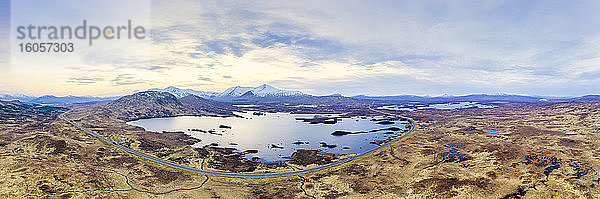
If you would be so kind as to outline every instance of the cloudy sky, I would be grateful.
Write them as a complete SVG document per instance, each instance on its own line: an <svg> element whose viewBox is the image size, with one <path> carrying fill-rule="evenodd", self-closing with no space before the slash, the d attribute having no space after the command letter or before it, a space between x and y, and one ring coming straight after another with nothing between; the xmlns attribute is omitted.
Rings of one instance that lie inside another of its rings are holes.
<svg viewBox="0 0 600 199"><path fill-rule="evenodd" d="M104 43L114 48L93 48L63 57L71 61L51 62L44 60L32 64L26 60L36 59L34 54L25 55L12 53L10 71L1 73L0 93L50 94L61 95L120 95L156 87L173 86L218 92L235 85L256 86L265 83L281 88L299 90L306 93L320 95L338 93L346 95L397 95L406 94L427 95L485 93L502 93L559 96L573 96L600 93L600 1L381 1L345 1L152 1L148 9L144 6L138 9L152 10L149 15L151 39L149 47L114 47L113 43ZM130 17L131 12L120 11L115 20ZM70 17L69 19L94 18L94 16ZM146 12L137 11L136 16L144 16ZM80 4L89 9L99 7Z"/></svg>

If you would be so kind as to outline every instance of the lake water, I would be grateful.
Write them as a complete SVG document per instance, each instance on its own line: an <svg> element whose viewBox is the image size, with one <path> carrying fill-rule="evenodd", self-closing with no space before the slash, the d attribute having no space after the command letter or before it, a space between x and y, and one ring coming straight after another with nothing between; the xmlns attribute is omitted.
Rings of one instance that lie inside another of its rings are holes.
<svg viewBox="0 0 600 199"><path fill-rule="evenodd" d="M385 116L343 118L334 124L311 124L295 118L313 118L315 114L264 113L266 115L253 115L251 111L246 113L235 113L243 117L200 117L188 116L165 118L155 118L132 121L126 124L142 127L147 130L156 132L171 131L182 131L191 136L202 140L193 147L201 147L214 143L222 147L231 147L243 151L251 149L258 150L258 153L248 154L246 158L259 157L262 162L274 162L283 161L298 149L318 149L325 153L342 154L359 153L378 146L371 141L385 140L391 136L400 135L406 130L407 121L391 121L393 124L378 124L379 121L372 121L385 119ZM369 133L363 133L335 136L331 133L341 130L355 132L364 131ZM372 130L386 129L392 127L400 128L400 131L383 130L374 132L368 132ZM331 148L321 145L322 141L328 145L336 145L337 147Z"/></svg>
<svg viewBox="0 0 600 199"><path fill-rule="evenodd" d="M494 106L487 105L476 103L478 102L453 102L453 103L431 104L426 106L422 105L411 106L403 105L391 105L378 107L377 109L384 110L406 111L411 111L425 109L433 109L452 110L470 108L494 108Z"/></svg>

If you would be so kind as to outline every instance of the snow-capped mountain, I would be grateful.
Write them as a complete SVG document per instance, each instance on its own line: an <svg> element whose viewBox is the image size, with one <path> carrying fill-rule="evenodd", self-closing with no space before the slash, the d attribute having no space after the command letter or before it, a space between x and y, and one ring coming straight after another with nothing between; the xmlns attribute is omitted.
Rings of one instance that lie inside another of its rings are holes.
<svg viewBox="0 0 600 199"><path fill-rule="evenodd" d="M20 94L11 95L7 94L0 94L0 100L9 101L14 100L18 100L24 102L26 102L34 99L37 98L37 97Z"/></svg>
<svg viewBox="0 0 600 199"><path fill-rule="evenodd" d="M191 94L204 98L209 99L216 99L223 98L227 99L241 97L245 96L252 95L256 97L282 97L297 96L301 96L306 95L299 91L293 91L278 89L266 84L264 84L257 87L247 87L237 86L229 88L222 92L221 93L215 92L200 91L191 89L180 89L176 87L172 86L163 89L155 88L147 90L149 91L154 91L167 92L172 94L178 98L181 98Z"/></svg>
<svg viewBox="0 0 600 199"><path fill-rule="evenodd" d="M218 92L200 91L195 90L191 89L180 89L176 87L172 86L170 86L163 89L158 88L154 88L147 90L150 91L155 91L166 92L170 93L178 98L182 98L186 96L191 94L204 98L212 98L219 94Z"/></svg>
<svg viewBox="0 0 600 199"><path fill-rule="evenodd" d="M219 97L242 97L240 96L251 94L255 96L262 97L280 97L299 96L306 95L299 91L293 91L278 89L266 84L264 84L257 87L245 87L237 86L226 89L225 91L217 95Z"/></svg>
<svg viewBox="0 0 600 199"><path fill-rule="evenodd" d="M236 87L231 87L220 93L216 96L223 97L236 97L241 96L245 93L255 88L253 87L248 87L234 86Z"/></svg>

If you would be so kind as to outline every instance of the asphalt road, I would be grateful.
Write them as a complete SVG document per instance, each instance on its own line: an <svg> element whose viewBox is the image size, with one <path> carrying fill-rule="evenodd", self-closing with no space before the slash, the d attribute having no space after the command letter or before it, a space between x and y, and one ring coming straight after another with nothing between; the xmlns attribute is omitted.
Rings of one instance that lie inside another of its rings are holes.
<svg viewBox="0 0 600 199"><path fill-rule="evenodd" d="M392 141L380 146L378 146L349 158L344 159L340 161L317 167L308 169L289 172L266 174L252 174L230 173L207 171L197 169L183 166L161 160L138 152L123 146L115 142L109 140L81 126L74 122L67 119L62 115L60 115L60 118L65 121L93 136L108 143L120 148L140 157L153 161L157 163L193 172L212 175L231 177L274 177L292 175L298 174L307 173L331 167L348 162L366 155L378 150L402 139L408 135L413 131L415 127L415 123L412 119L408 119L411 124L412 128L401 136L397 138ZM376 111L385 114L390 114L380 111Z"/></svg>

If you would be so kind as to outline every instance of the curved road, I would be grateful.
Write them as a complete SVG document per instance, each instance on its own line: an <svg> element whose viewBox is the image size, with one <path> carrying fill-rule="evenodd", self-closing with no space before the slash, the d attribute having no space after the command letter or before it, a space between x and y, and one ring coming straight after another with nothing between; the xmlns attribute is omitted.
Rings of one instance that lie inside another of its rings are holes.
<svg viewBox="0 0 600 199"><path fill-rule="evenodd" d="M345 163L363 156L366 155L400 140L411 133L415 129L415 124L412 119L408 118L408 120L411 124L411 128L408 132L397 138L383 145L378 146L349 158L344 159L340 161L317 167L303 170L288 172L281 173L263 174L251 174L229 173L206 171L184 166L179 165L161 160L138 152L123 146L115 142L109 140L81 126L74 122L67 119L61 114L59 117L63 120L69 123L91 135L113 145L129 152L140 157L150 160L154 162L173 167L189 171L194 172L213 175L231 177L274 177L292 175L306 173L315 171L335 166L340 164ZM381 111L372 110L380 113L387 114L391 114Z"/></svg>

